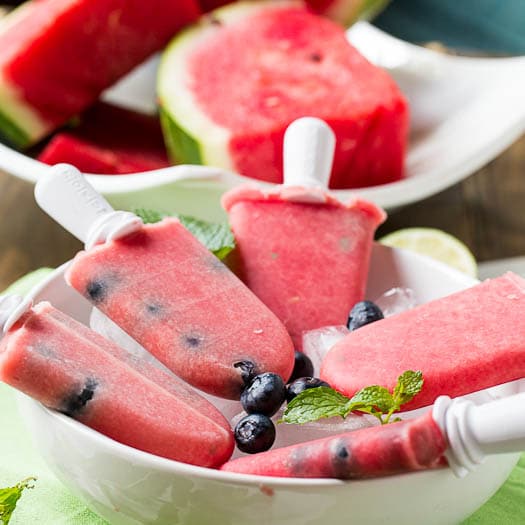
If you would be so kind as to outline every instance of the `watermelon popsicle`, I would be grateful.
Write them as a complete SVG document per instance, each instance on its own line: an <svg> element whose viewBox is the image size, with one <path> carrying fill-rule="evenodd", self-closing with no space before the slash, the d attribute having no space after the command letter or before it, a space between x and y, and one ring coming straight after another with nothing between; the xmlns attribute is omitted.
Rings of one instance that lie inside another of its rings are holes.
<svg viewBox="0 0 525 525"><path fill-rule="evenodd" d="M169 218L157 224L143 225L138 217L128 212L115 212L104 199L93 190L78 171L71 166L59 165L41 178L36 187L35 195L41 207L75 235L86 242L86 250L77 255L66 273L66 281L84 296L174 373L194 386L216 396L238 399L248 373L274 372L287 380L293 368L294 360L293 345L283 325L232 273L175 219Z"/></svg>
<svg viewBox="0 0 525 525"><path fill-rule="evenodd" d="M0 341L0 380L32 397L51 409L57 410L126 445L168 458L202 466L216 467L229 458L233 450L233 435L228 423L218 410L175 377L170 377L146 363L134 363L124 350L45 302L32 307L16 302L17 296L0 298L0 314L3 306L18 311L11 322L0 319L0 330L4 324L4 336Z"/></svg>
<svg viewBox="0 0 525 525"><path fill-rule="evenodd" d="M525 280L510 272L500 277L487 281L451 295L426 303L407 311L362 327L350 333L330 349L321 364L320 377L337 390L350 397L357 391L370 384L383 385L389 389L393 388L399 375L406 370L420 370L425 380L423 391L405 406L407 410L429 405L440 395L460 396L525 377Z"/></svg>
<svg viewBox="0 0 525 525"><path fill-rule="evenodd" d="M350 308L364 297L374 231L385 218L384 212L373 204L357 198L344 205L325 191L331 168L335 142L333 131L322 120L307 117L294 121L286 131L284 142L284 185L268 191L249 185L232 190L224 195L222 204L229 214L230 223L236 239L239 274L247 285L285 324L297 348L302 348L302 332L324 326L345 324Z"/></svg>
<svg viewBox="0 0 525 525"><path fill-rule="evenodd" d="M220 468L229 472L282 477L361 479L392 475L449 465L457 477L462 477L482 463L486 455L499 453L520 452L525 449L525 420L523 416L525 392L477 406L471 402L458 398L453 400L446 396L438 398L432 409L415 418L380 426L364 428L348 433L303 443L229 461Z"/></svg>

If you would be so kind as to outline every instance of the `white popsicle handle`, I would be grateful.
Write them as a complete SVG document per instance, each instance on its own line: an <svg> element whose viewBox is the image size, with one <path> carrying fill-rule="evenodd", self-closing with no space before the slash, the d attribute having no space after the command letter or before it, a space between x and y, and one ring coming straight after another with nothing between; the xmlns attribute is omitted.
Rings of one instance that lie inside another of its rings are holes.
<svg viewBox="0 0 525 525"><path fill-rule="evenodd" d="M35 198L40 207L57 222L76 237L85 243L87 250L96 244L121 237L141 228L143 224L140 218L130 212L114 211L107 201L89 184L79 170L69 164L59 164L40 176L35 188Z"/></svg>
<svg viewBox="0 0 525 525"><path fill-rule="evenodd" d="M452 400L446 396L442 396L436 400L433 410L433 418L444 433L449 443L449 447L446 454L449 464L456 474L461 477L473 470L483 461L486 455L493 454L525 451L525 392L480 405L475 405L470 401L459 399Z"/></svg>
<svg viewBox="0 0 525 525"><path fill-rule="evenodd" d="M303 117L293 122L287 128L284 138L284 186L320 187L324 189L328 187L333 161L336 140L334 132L323 120L311 117Z"/></svg>
<svg viewBox="0 0 525 525"><path fill-rule="evenodd" d="M0 298L0 339L32 305L32 300L23 297L19 295L2 295Z"/></svg>

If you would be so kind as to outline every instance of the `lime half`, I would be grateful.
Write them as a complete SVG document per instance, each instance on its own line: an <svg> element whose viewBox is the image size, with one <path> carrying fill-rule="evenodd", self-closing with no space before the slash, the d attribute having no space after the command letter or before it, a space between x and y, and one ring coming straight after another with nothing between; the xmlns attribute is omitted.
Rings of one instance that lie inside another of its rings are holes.
<svg viewBox="0 0 525 525"><path fill-rule="evenodd" d="M379 242L388 246L404 249L428 256L449 265L460 271L473 277L477 277L477 265L474 256L465 244L455 237L441 230L430 228L406 228L391 233L378 240Z"/></svg>

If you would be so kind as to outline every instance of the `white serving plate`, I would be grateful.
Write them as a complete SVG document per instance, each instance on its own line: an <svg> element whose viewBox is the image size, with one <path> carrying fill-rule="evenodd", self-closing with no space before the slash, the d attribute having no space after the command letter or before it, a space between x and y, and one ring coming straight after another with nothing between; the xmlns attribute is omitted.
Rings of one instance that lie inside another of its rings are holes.
<svg viewBox="0 0 525 525"><path fill-rule="evenodd" d="M185 525L364 525L372 524L437 525L457 524L479 507L502 485L518 459L518 454L491 456L473 473L462 479L456 478L448 468L372 480L344 482L338 480L284 479L228 473L184 464L154 456L120 444L65 416L49 410L20 394L19 403L23 417L38 449L58 478L94 510L114 525L142 525L146 524ZM377 245L373 252L367 295L373 299L394 286L408 287L414 290L418 301L425 302L475 284L475 280L425 257ZM57 307L83 322L87 321L92 306L64 283L62 266L31 293L36 301L49 300Z"/></svg>
<svg viewBox="0 0 525 525"><path fill-rule="evenodd" d="M525 57L480 59L447 56L398 40L364 22L359 22L348 31L348 38L370 61L388 70L409 100L411 111L411 134L406 163L406 177L398 182L356 190L334 190L335 195L343 201L356 193L388 210L421 200L454 184L471 174L502 152L525 131ZM211 220L225 219L219 203L220 195L226 190L252 180L237 174L214 168L181 166L144 173L114 176L89 175L89 182L118 209L134 209L138 207L148 207L188 214ZM148 112L155 112L155 78L158 59L154 58L103 95L106 101ZM46 166L0 144L0 169L33 183Z"/></svg>

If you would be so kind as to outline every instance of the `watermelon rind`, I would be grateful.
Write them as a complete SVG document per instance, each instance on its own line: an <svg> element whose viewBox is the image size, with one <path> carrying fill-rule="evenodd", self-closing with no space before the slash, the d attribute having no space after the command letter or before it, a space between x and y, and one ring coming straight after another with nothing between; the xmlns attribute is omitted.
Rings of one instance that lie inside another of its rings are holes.
<svg viewBox="0 0 525 525"><path fill-rule="evenodd" d="M0 142L18 149L21 149L27 146L30 142L29 136L20 128L10 120L0 111Z"/></svg>
<svg viewBox="0 0 525 525"><path fill-rule="evenodd" d="M40 137L48 128L47 124L39 117L31 107L20 99L15 88L11 87L8 80L0 69L0 141L16 148L21 149L29 146L34 142L36 137ZM12 27L28 16L32 10L32 2L27 2L13 10L6 16L0 19L0 34L6 32Z"/></svg>
<svg viewBox="0 0 525 525"><path fill-rule="evenodd" d="M202 164L202 156L198 142L181 128L161 107L159 111L161 125L164 133L165 141L170 160L174 163L183 162L191 164Z"/></svg>
<svg viewBox="0 0 525 525"><path fill-rule="evenodd" d="M200 108L191 91L187 74L187 60L193 49L217 30L217 24L228 25L246 17L255 12L266 8L270 5L274 6L305 5L301 2L287 0L280 2L272 0L257 2L240 2L217 9L201 18L198 22L179 33L170 43L162 55L157 82L157 92L161 115L161 121L166 144L170 157L178 162L196 163L220 167L233 171L234 169L229 153L230 130L219 125L209 118ZM206 137L206 141L199 141L199 137Z"/></svg>
<svg viewBox="0 0 525 525"><path fill-rule="evenodd" d="M365 0L359 10L358 18L361 19L370 20L377 16L381 11L385 9L388 4L389 4L390 0Z"/></svg>
<svg viewBox="0 0 525 525"><path fill-rule="evenodd" d="M346 27L350 26L358 20L370 20L382 11L388 4L390 0L335 0L326 9L322 14Z"/></svg>

